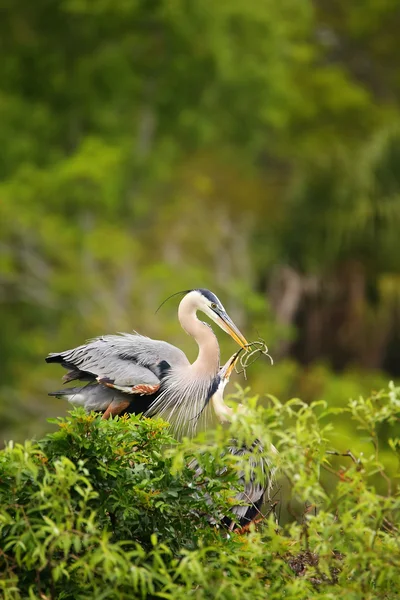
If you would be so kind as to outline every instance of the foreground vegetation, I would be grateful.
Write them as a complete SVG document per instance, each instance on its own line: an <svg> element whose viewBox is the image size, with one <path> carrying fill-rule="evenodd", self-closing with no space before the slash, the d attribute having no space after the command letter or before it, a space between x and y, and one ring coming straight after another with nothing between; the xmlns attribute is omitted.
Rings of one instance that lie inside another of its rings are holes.
<svg viewBox="0 0 400 600"><path fill-rule="evenodd" d="M284 404L272 398L256 406L256 398L246 398L251 414L235 418L229 430L218 429L208 436L179 444L170 438L165 422L135 416L107 421L77 410L57 422L58 430L41 441L15 445L10 442L0 456L0 584L5 600L32 599L126 599L130 598L199 599L333 599L341 596L354 600L399 598L398 577L400 550L397 524L400 510L397 484L388 475L398 459L400 439L392 436L391 428L398 423L400 414L400 389L390 386L388 391L350 401L343 413L359 431L365 450L362 454L332 446L332 412L321 403L309 406L296 399ZM282 517L279 506L247 533L228 531L209 522L229 513L233 500L237 465L232 457L220 454L232 436L247 444L257 437L264 443L266 455L279 469L281 480L274 497L288 511L289 518ZM188 464L194 455L204 468L201 480L195 480ZM383 449L378 447L378 431L383 428L388 442ZM279 456L269 450L271 441L278 447Z"/></svg>
<svg viewBox="0 0 400 600"><path fill-rule="evenodd" d="M338 399L353 395L342 376L342 368L364 368L364 373L350 372L358 394L384 385L378 381L364 383L377 369L398 377L400 272L400 83L399 0L361 2L300 0L170 0L122 2L107 0L4 0L0 30L2 57L0 64L0 373L0 438L23 440L45 432L47 417L61 414L61 404L47 399L44 392L57 389L58 372L43 364L47 353L75 346L94 335L132 330L172 342L190 352L192 342L180 333L173 301L155 316L154 311L168 295L183 289L206 287L217 293L248 338L264 337L275 360L273 388L265 377L259 386L257 366L250 375L252 386L286 399L297 393L305 400L328 399L323 385L338 387L334 375L307 377L302 366L317 360L341 373ZM293 384L293 364L287 357L302 364ZM224 346L222 356L233 354L232 346Z"/></svg>

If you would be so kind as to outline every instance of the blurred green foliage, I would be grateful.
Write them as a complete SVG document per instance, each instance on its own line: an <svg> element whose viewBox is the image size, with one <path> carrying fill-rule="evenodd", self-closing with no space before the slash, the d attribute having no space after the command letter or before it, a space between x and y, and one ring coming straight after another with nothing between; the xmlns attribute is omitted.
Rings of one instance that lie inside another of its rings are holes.
<svg viewBox="0 0 400 600"><path fill-rule="evenodd" d="M341 412L351 425L355 442L364 446L363 453L332 443L332 410L324 403L307 404L297 399L282 403L272 397L264 405L240 391L249 409L248 415L236 414L229 429L220 429L179 444L168 435L165 422L134 416L107 421L78 409L66 418L57 420L58 430L39 442L26 441L24 445L9 444L0 454L0 586L5 600L46 598L61 599L99 598L118 599L139 598L240 600L246 598L280 600L334 600L340 594L354 600L399 599L398 572L400 553L398 541L399 493L390 484L391 467L386 468L376 433L382 425L391 429L400 418L400 389L390 385L388 390L350 402L333 412ZM279 478L290 483L279 501L290 509L291 519L286 524L271 514L248 532L229 532L207 520L229 514L237 487L236 472L244 467L233 456L224 452L232 437L248 446L257 438L263 442L265 457L279 469ZM390 464L398 467L400 439L392 434L389 439ZM189 462L194 458L203 467L200 479L195 477ZM327 491L326 476L334 477L334 485ZM382 492L374 485L380 480L385 484ZM273 441L280 454L270 449Z"/></svg>
<svg viewBox="0 0 400 600"><path fill-rule="evenodd" d="M45 431L45 417L65 411L61 402L44 400L45 392L56 388L58 373L41 362L46 353L72 347L97 334L134 329L153 337L168 339L193 355L194 349L178 329L173 304L154 316L155 309L167 295L183 288L211 287L250 339L260 335L267 341L277 366L267 372L258 365L251 380L256 389L286 398L296 394L309 401L324 397L335 404L342 398L382 386L382 368L397 376L399 372L400 222L399 14L396 1L360 3L295 0L220 0L95 1L79 0L3 0L0 24L0 390L0 438L20 438ZM226 340L221 340L223 357L233 350ZM330 367L347 374L331 376Z"/></svg>

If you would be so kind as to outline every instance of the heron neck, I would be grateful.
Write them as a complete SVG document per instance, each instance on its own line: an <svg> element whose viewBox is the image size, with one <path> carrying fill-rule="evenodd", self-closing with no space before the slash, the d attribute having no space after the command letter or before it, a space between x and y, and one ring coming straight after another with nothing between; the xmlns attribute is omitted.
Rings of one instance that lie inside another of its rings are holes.
<svg viewBox="0 0 400 600"><path fill-rule="evenodd" d="M191 366L192 371L200 375L207 375L211 378L215 376L219 369L220 355L218 342L216 337L211 328L202 322L197 318L195 309L187 309L181 304L178 314L181 325L184 330L196 340L199 350L197 358Z"/></svg>

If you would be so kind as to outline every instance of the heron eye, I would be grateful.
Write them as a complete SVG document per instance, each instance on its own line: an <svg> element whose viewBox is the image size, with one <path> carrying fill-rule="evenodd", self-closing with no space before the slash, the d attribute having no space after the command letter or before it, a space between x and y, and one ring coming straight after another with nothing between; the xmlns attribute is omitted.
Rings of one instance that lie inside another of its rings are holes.
<svg viewBox="0 0 400 600"><path fill-rule="evenodd" d="M211 308L213 309L217 309L218 308L216 303L212 302L211 304Z"/></svg>

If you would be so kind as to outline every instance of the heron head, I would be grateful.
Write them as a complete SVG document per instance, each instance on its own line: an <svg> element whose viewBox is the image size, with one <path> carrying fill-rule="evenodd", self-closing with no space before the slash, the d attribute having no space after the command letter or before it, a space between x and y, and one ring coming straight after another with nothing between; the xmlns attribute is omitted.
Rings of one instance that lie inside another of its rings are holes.
<svg viewBox="0 0 400 600"><path fill-rule="evenodd" d="M227 333L243 348L247 348L248 342L229 316L217 296L207 289L197 289L189 292L195 296L194 300L195 300L196 309L200 310L212 320L223 330Z"/></svg>

